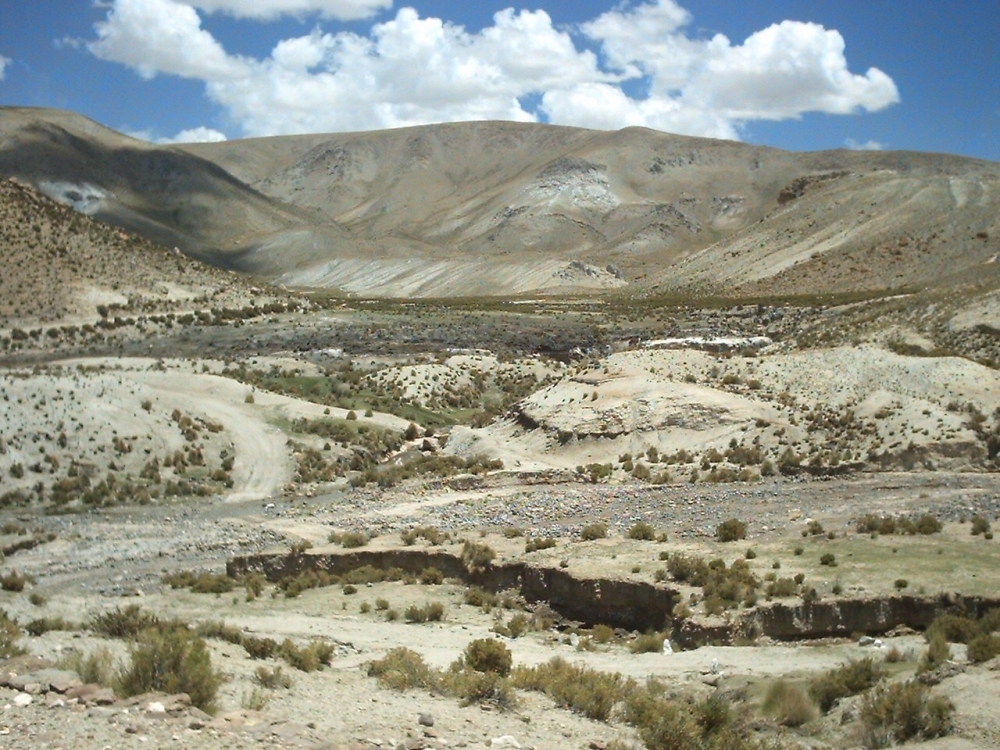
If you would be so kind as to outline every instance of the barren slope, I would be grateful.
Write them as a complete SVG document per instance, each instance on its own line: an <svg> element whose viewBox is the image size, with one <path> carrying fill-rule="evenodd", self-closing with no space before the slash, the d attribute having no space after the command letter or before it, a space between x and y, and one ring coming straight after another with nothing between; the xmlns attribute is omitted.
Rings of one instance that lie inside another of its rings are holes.
<svg viewBox="0 0 1000 750"><path fill-rule="evenodd" d="M14 174L75 206L222 264L298 286L339 288L354 293L394 296L456 296L607 291L618 288L781 294L886 290L965 281L996 273L996 265L984 265L1000 251L1000 165L945 155L892 152L791 153L739 143L677 136L639 128L603 132L535 124L488 122L446 124L377 132L279 137L165 148L134 141L74 115L46 110L0 109L0 175Z"/></svg>
<svg viewBox="0 0 1000 750"><path fill-rule="evenodd" d="M0 257L3 269L0 279L0 328L63 321L89 323L98 319L98 309L108 310L127 305L130 299L145 310L169 309L208 303L241 305L249 296L249 285L242 278L159 247L140 236L114 229L57 203L16 181L0 180Z"/></svg>
<svg viewBox="0 0 1000 750"><path fill-rule="evenodd" d="M284 276L288 282L403 295L508 292L574 287L609 288L626 283L788 293L898 288L972 276L998 251L996 221L1000 168L991 163L934 154L837 152L796 154L731 142L682 137L636 128L609 133L540 125L484 122L439 125L381 132L263 139L183 147L227 168L264 193L330 217L367 244L364 252L296 254L297 267ZM303 246L282 236L282 249ZM568 261L585 270L573 277Z"/></svg>
<svg viewBox="0 0 1000 750"><path fill-rule="evenodd" d="M175 246L218 265L238 265L238 254L267 236L302 221L296 214L260 195L212 163L171 147L155 146L118 133L72 113L40 109L0 107L0 177L13 176L77 210L135 232L167 246Z"/></svg>

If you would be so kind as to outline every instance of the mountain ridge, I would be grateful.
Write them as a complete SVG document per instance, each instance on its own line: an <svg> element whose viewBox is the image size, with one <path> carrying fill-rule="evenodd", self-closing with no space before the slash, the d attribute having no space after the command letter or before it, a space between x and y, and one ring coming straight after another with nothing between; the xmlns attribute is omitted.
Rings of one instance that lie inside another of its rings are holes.
<svg viewBox="0 0 1000 750"><path fill-rule="evenodd" d="M141 143L69 112L0 108L0 176L15 176L64 202L90 185L96 216L219 266L255 274L295 287L329 287L372 296L452 296L603 292L609 290L701 290L739 294L833 293L955 283L978 276L998 250L996 218L1000 213L1000 164L962 157L914 152L791 152L736 142L672 135L638 127L610 132L529 123L491 122L450 123L384 131L286 136L165 147Z"/></svg>

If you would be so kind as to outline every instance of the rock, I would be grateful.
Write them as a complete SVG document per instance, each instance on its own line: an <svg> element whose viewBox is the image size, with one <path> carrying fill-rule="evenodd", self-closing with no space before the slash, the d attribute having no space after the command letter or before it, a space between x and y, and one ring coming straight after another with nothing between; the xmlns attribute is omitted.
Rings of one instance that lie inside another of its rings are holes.
<svg viewBox="0 0 1000 750"><path fill-rule="evenodd" d="M91 695L101 690L101 685L94 683L87 683L70 688L65 693L67 699L77 699L81 702L86 702Z"/></svg>
<svg viewBox="0 0 1000 750"><path fill-rule="evenodd" d="M668 655L673 654L673 650L671 645L669 639L664 639L663 643L662 652L664 655Z"/></svg>
<svg viewBox="0 0 1000 750"><path fill-rule="evenodd" d="M32 696L26 693L19 693L14 699L14 705L21 707L25 707L31 704L33 700Z"/></svg>
<svg viewBox="0 0 1000 750"><path fill-rule="evenodd" d="M89 696L86 700L87 705L106 706L110 706L117 702L118 698L111 688L101 688Z"/></svg>
<svg viewBox="0 0 1000 750"><path fill-rule="evenodd" d="M876 639L871 636L864 635L860 637L858 644L859 646L864 647L872 645Z"/></svg>
<svg viewBox="0 0 1000 750"><path fill-rule="evenodd" d="M423 726L429 727L433 727L435 723L435 720L432 714L423 712L418 715L418 723Z"/></svg>
<svg viewBox="0 0 1000 750"><path fill-rule="evenodd" d="M82 684L80 679L76 672L67 670L49 669L42 669L11 677L8 682L9 686L16 689L23 690L28 687L37 685L39 693L51 690L60 693L64 693L71 688Z"/></svg>
<svg viewBox="0 0 1000 750"><path fill-rule="evenodd" d="M414 739L409 739L396 746L396 750L425 750L428 746L427 742L422 738L412 738Z"/></svg>
<svg viewBox="0 0 1000 750"><path fill-rule="evenodd" d="M156 702L152 702L147 705L145 709L147 713L156 714L166 714L166 709L163 703L158 701Z"/></svg>
<svg viewBox="0 0 1000 750"><path fill-rule="evenodd" d="M606 742L598 740L594 740L589 743L589 750L606 750L607 746Z"/></svg>
<svg viewBox="0 0 1000 750"><path fill-rule="evenodd" d="M503 736L497 737L490 740L489 746L493 748L515 748L513 749L518 750L522 747L517 740L511 735L505 735Z"/></svg>
<svg viewBox="0 0 1000 750"><path fill-rule="evenodd" d="M54 708L65 707L67 704L65 698L59 694L51 691L45 694L45 705L49 708Z"/></svg>
<svg viewBox="0 0 1000 750"><path fill-rule="evenodd" d="M920 683L931 686L936 685L946 679L953 677L966 671L966 666L952 661L948 661L935 669L921 674L916 678Z"/></svg>

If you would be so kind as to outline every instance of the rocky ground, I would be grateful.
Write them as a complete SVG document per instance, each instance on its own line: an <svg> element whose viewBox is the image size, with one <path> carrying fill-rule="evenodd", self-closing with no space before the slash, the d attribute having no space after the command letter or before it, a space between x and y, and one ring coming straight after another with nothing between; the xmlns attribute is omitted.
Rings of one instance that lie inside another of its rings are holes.
<svg viewBox="0 0 1000 750"><path fill-rule="evenodd" d="M161 695L122 702L30 676L0 689L2 747L397 747L512 746L545 748L590 746L634 737L627 725L591 721L526 691L511 713L460 705L456 699L417 690L400 693L382 688L365 673L365 665L401 643L417 651L433 666L445 668L474 637L495 637L490 630L511 613L488 613L462 603L464 587L454 582L436 586L379 583L350 595L335 587L245 602L240 588L233 594L195 594L162 584L162 573L181 570L220 570L232 555L282 549L308 539L322 552L330 530L365 529L379 534L368 547L400 547L399 531L423 524L491 544L503 560L533 557L539 565L566 559L572 574L652 581L658 552L673 551L741 557L747 546L759 551L752 563L762 575L780 558L783 572L804 571L826 596L835 574L852 595L890 593L891 579L908 574L913 590L996 594L996 544L968 534L971 514L997 515L1000 485L989 475L880 475L852 480L780 480L760 486L644 488L640 486L598 487L582 484L525 487L512 480L489 480L473 490L411 485L394 491L350 490L277 501L201 501L60 516L4 511L6 521L55 536L32 549L13 552L5 562L35 579L22 593L0 592L0 606L21 623L57 615L75 623L128 604L194 624L222 620L244 632L304 643L319 638L335 645L331 667L307 674L284 666L294 681L290 690L263 690L267 704L249 709L255 667L274 661L251 661L240 647L210 639L213 660L226 676L214 718ZM652 674L698 696L718 689L744 691L753 706L776 677L801 679L875 651L848 640L808 644L759 642L755 647L707 647L670 655L629 653L626 640L589 651L578 650L569 631L543 630L507 640L516 664L538 664L557 654L602 671L618 671L640 680ZM957 703L956 735L932 747L993 747L1000 739L1000 728L988 707L997 699L1000 682L990 665L969 667L960 645L952 646L956 673L934 689ZM38 663L9 662L8 671L27 676L75 651L91 652L103 643L124 659L124 645L76 628L21 639ZM946 521L944 532L934 538L888 537L876 541L853 532L850 521L866 513L914 513L926 510ZM362 611L381 597L398 610L434 599L447 607L443 622L420 625L386 621L383 611ZM719 520L734 515L750 519L747 542L720 546L711 537ZM912 655L898 674L912 673L925 642L904 630L884 642ZM499 533L512 527L557 538L557 547L524 556L524 539ZM635 518L667 531L668 542L636 542L621 536ZM842 538L807 540L803 557L791 554L808 519L818 520ZM838 714L809 729L822 746L843 747ZM610 537L592 542L578 542L581 525L596 521L610 524ZM841 561L839 569L824 571L814 558L831 549ZM955 569L983 554L977 583ZM875 572L862 550L871 548L887 570ZM930 549L945 550L940 562L927 556ZM44 598L42 606L29 602L32 592Z"/></svg>

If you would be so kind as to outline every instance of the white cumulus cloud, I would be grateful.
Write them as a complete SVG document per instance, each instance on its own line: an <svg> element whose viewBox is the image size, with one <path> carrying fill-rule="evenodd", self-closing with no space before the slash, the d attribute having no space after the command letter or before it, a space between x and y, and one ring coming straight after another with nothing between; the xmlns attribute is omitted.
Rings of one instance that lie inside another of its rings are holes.
<svg viewBox="0 0 1000 750"><path fill-rule="evenodd" d="M849 149L854 150L885 150L885 144L875 140L871 140L860 142L852 138L847 138L844 145Z"/></svg>
<svg viewBox="0 0 1000 750"><path fill-rule="evenodd" d="M163 145L190 143L219 142L227 140L226 135L217 130L202 126L183 130L171 137L158 137L148 130L131 130L126 128L121 131L135 139Z"/></svg>
<svg viewBox="0 0 1000 750"><path fill-rule="evenodd" d="M86 45L90 52L100 59L121 63L133 68L144 78L152 79L158 72L203 80L231 80L247 74L248 67L244 60L228 55L220 43L207 31L201 28L201 19L192 7L172 0L115 0L105 20L94 25L98 39Z"/></svg>
<svg viewBox="0 0 1000 750"><path fill-rule="evenodd" d="M226 135L215 129L200 126L195 128L182 130L174 136L169 138L160 138L157 142L162 144L185 143L199 143L220 142L228 140Z"/></svg>
<svg viewBox="0 0 1000 750"><path fill-rule="evenodd" d="M737 138L746 121L794 119L809 111L839 114L879 110L900 100L893 79L875 67L862 74L849 71L842 34L812 23L785 21L756 32L739 44L721 34L707 39L688 34L692 16L674 0L660 0L620 6L571 31L555 27L547 12L507 9L495 14L490 25L476 32L403 6L390 20L373 24L368 32L314 30L306 36L277 40L269 56L257 59L230 54L202 25L197 10L263 18L269 13L321 13L334 19L391 6L390 0L279 0L269 3L234 0L113 0L106 18L95 26L97 37L87 47L99 58L128 65L146 78L162 73L204 81L207 94L246 135L376 129L445 121L496 119L549 122L605 129L639 125L685 134Z"/></svg>
<svg viewBox="0 0 1000 750"><path fill-rule="evenodd" d="M341 20L357 20L371 17L382 11L392 7L392 0L182 0L187 4L211 13L217 12L226 14L239 18L247 18L264 21L273 20L285 15L302 16L309 14L317 14L325 18Z"/></svg>

